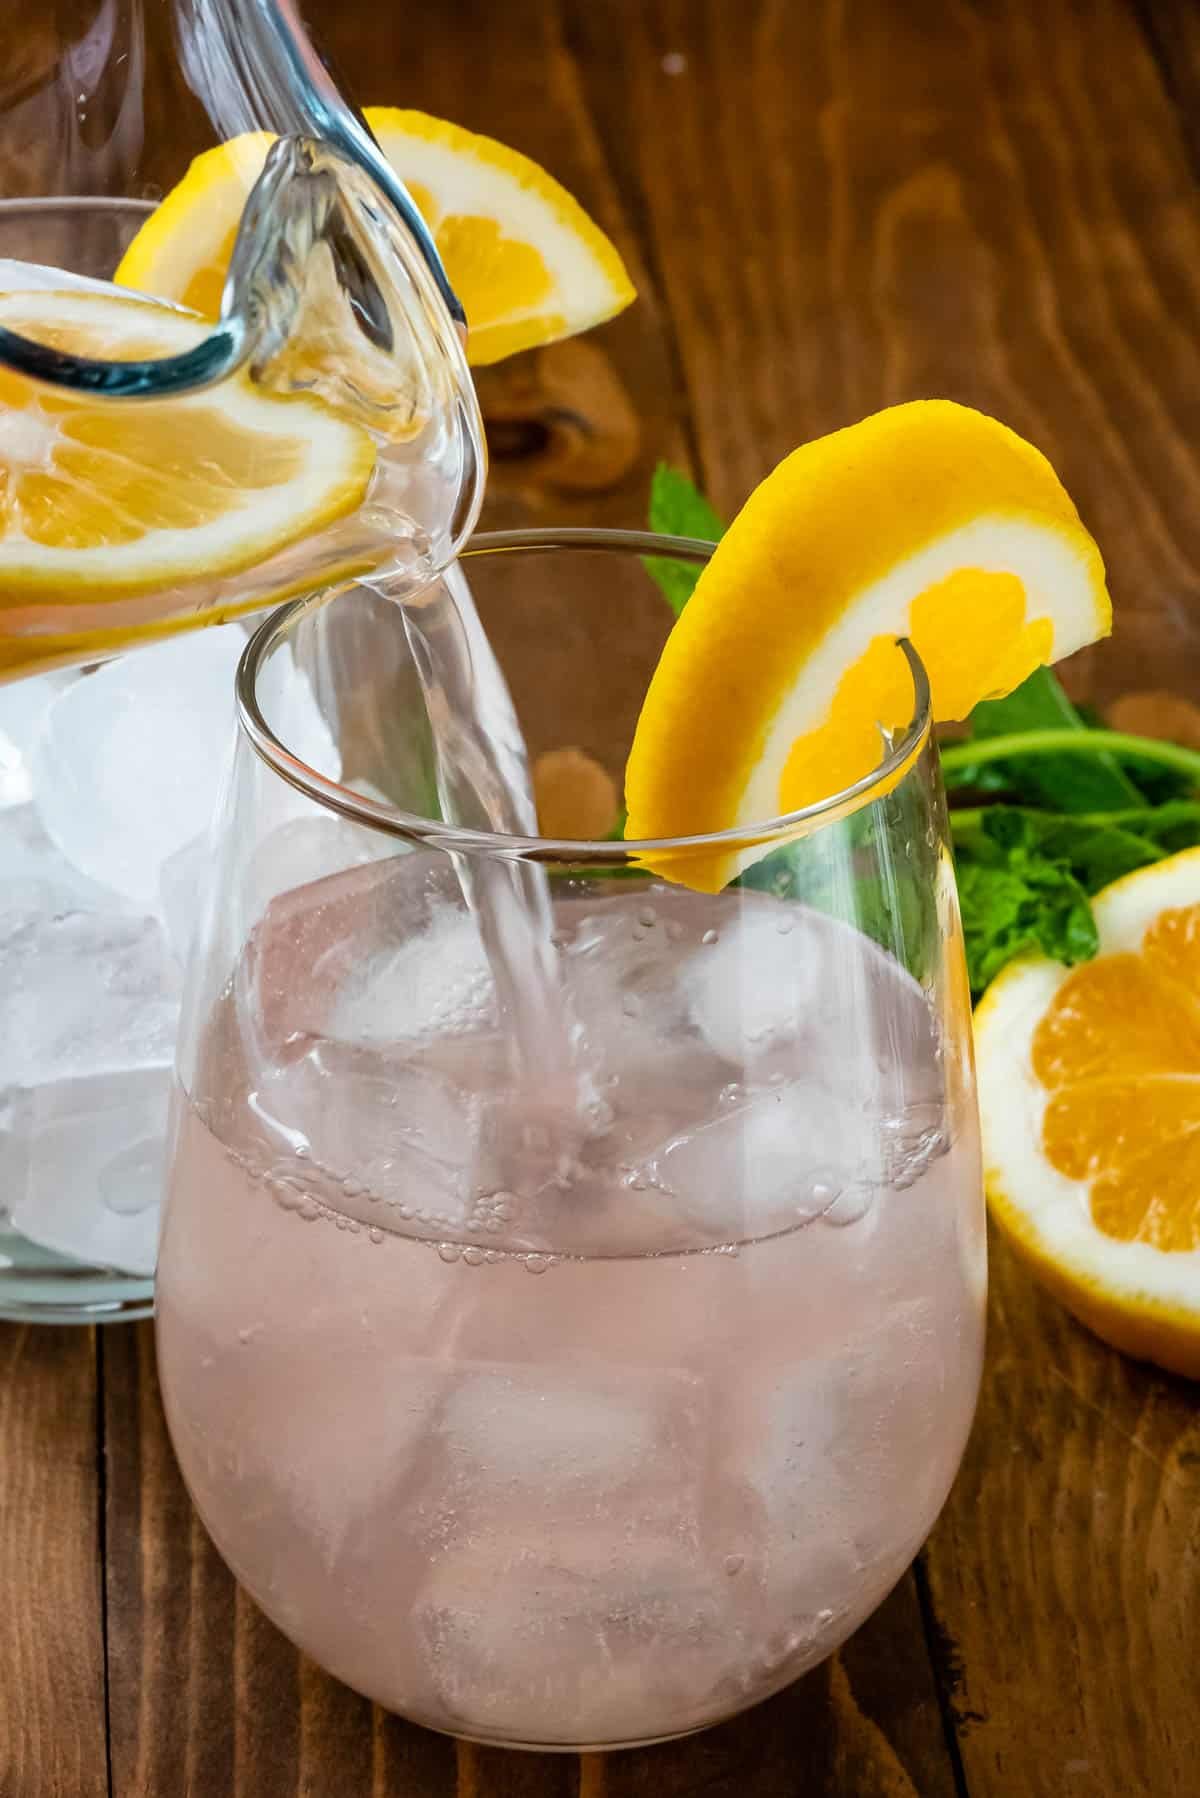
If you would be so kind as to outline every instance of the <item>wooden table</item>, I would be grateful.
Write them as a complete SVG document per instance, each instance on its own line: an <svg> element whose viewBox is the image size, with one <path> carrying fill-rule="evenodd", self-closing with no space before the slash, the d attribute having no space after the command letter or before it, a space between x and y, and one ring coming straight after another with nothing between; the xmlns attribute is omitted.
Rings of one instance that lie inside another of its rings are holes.
<svg viewBox="0 0 1200 1798"><path fill-rule="evenodd" d="M615 236L637 277L639 305L588 342L491 376L484 386L496 454L492 521L640 523L655 458L689 464L726 510L795 442L907 396L944 393L994 411L1046 448L1105 546L1119 618L1116 643L1072 670L1076 689L1102 700L1127 687L1197 685L1200 668L1200 13L1189 0L487 0L424 7L313 0L308 10L349 80L365 98L421 105L517 144L559 173ZM376 1711L297 1655L234 1586L189 1507L161 1423L150 1329L0 1330L0 1790L4 1798L398 1796L405 1798L672 1798L687 1793L762 1798L1192 1798L1200 1788L1200 1394L1119 1357L1080 1330L996 1247L988 1367L974 1436L957 1486L926 1550L885 1607L834 1660L761 1709L689 1742L610 1758L530 1757L457 1746Z"/></svg>

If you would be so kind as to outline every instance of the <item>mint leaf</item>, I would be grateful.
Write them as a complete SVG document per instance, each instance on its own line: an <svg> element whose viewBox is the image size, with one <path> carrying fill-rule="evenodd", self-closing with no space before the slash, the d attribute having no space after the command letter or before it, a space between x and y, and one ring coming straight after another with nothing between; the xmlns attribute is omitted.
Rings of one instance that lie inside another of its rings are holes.
<svg viewBox="0 0 1200 1798"><path fill-rule="evenodd" d="M1087 893L1067 867L1017 848L995 866L978 860L958 868L958 887L972 994L979 995L1008 962L1025 953L1038 952L1071 966L1090 958L1098 951L1098 934Z"/></svg>
<svg viewBox="0 0 1200 1798"><path fill-rule="evenodd" d="M1041 852L1049 859L1069 866L1075 877L1089 894L1096 893L1111 882L1152 862L1163 859L1166 852L1151 839L1135 830L1114 826L1100 826L1045 816L1039 824L1037 833Z"/></svg>
<svg viewBox="0 0 1200 1798"><path fill-rule="evenodd" d="M1170 854L1182 849L1200 845L1200 801L1192 799L1169 801L1138 814L1136 822L1128 818L1120 819L1111 817L1106 821L1110 824L1122 823Z"/></svg>
<svg viewBox="0 0 1200 1798"><path fill-rule="evenodd" d="M1038 854L1049 860L1065 864L1090 894L1123 875L1177 851L1200 844L1200 801L1175 801L1159 806L1103 814L1079 815L1054 813L1001 805L951 813L956 859L960 867L971 861L1000 866L1017 848Z"/></svg>
<svg viewBox="0 0 1200 1798"><path fill-rule="evenodd" d="M1113 880L1163 857L1165 851L1148 835L1139 834L1137 830L1062 814L1042 813L1026 809L997 805L984 810L974 831L955 828L956 857L960 866L972 861L988 866L1006 866L1019 852L1066 867L1088 894L1094 893Z"/></svg>
<svg viewBox="0 0 1200 1798"><path fill-rule="evenodd" d="M712 506L686 474L666 463L659 462L652 479L649 509L650 528L658 533L688 537L714 542L718 541L725 529L724 523Z"/></svg>
<svg viewBox="0 0 1200 1798"><path fill-rule="evenodd" d="M659 463L653 475L649 507L649 525L653 531L666 535L696 538L708 542L717 542L724 533L724 523L687 475L665 463ZM647 571L657 583L677 616L682 612L695 587L700 571L699 567L661 557L647 557L643 560Z"/></svg>
<svg viewBox="0 0 1200 1798"><path fill-rule="evenodd" d="M1143 799L1133 778L1110 756L1102 752L1091 755L1048 756L995 763L979 769L975 779L969 766L956 776L956 785L976 785L983 790L1003 791L1026 803L1049 805L1061 812L1094 812L1137 806ZM1088 728L1050 668L1039 668L1007 697L978 704L969 718L971 737L981 739L1043 729Z"/></svg>

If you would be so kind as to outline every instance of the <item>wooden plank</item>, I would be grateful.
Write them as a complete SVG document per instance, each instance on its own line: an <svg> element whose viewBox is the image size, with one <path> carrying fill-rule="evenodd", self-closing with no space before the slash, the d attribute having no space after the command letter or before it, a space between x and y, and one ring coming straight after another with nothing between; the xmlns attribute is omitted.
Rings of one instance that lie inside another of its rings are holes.
<svg viewBox="0 0 1200 1798"><path fill-rule="evenodd" d="M485 1747L460 1741L456 1744L457 1766L457 1784L455 1798L580 1798L580 1765L577 1757L569 1755L520 1753Z"/></svg>
<svg viewBox="0 0 1200 1798"><path fill-rule="evenodd" d="M377 1798L452 1798L456 1780L454 1744L382 1715L300 1655L236 1586L196 1518L174 1462L158 1396L151 1326L143 1324L108 1336L105 1391L109 1451L107 1568L113 1798L183 1798L196 1793L220 1793L223 1798L333 1798L351 1792Z"/></svg>
<svg viewBox="0 0 1200 1798"><path fill-rule="evenodd" d="M1194 170L1200 172L1200 13L1190 0L1137 0L1137 9L1149 42L1160 68L1164 84L1178 110L1180 128L1188 144Z"/></svg>
<svg viewBox="0 0 1200 1798"><path fill-rule="evenodd" d="M598 133L583 93L581 69L565 43L554 6L543 0L513 0L501 14L485 0L466 0L449 14L424 17L418 30L406 14L324 2L309 9L310 22L359 101L418 106L498 138L536 158L573 192L617 243L639 291L635 307L581 341L556 346L479 374L479 388L489 431L491 462L486 522L492 529L543 523L644 525L650 471L659 456L687 457L686 403L669 328L632 214L618 197L611 170L613 144Z"/></svg>
<svg viewBox="0 0 1200 1798"><path fill-rule="evenodd" d="M103 1624L100 1572L96 1362L94 1332L0 1324L0 1699L0 1790L6 1798L102 1798L107 1793Z"/></svg>
<svg viewBox="0 0 1200 1798"><path fill-rule="evenodd" d="M1194 1386L1126 1360L1099 1343L1038 1289L1003 1246L992 1245L992 1339L981 1404L970 1450L928 1555L932 1598L947 1635L943 1647L972 1798L1059 1798L1072 1793L1114 1798L1152 1792L1155 1798L1190 1798L1196 1789L1194 1662L1200 1597L1200 1419Z"/></svg>
<svg viewBox="0 0 1200 1798"><path fill-rule="evenodd" d="M827 0L805 6L714 0L569 0L571 38L628 207L639 206L679 345L707 487L727 512L796 441L905 398L943 394L997 413L1046 449L1104 544L1120 619L1117 642L1080 660L1071 674L1104 697L1124 687L1200 681L1200 469L1196 409L1200 385L1200 213L1182 137L1131 9L1119 0L998 0L985 8L939 1Z"/></svg>

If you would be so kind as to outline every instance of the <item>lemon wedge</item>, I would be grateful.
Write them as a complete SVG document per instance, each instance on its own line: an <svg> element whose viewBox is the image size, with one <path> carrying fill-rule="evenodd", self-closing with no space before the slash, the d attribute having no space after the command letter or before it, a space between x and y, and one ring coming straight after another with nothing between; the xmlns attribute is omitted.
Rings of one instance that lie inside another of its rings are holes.
<svg viewBox="0 0 1200 1798"><path fill-rule="evenodd" d="M617 249L565 189L534 161L492 139L420 112L383 107L366 109L365 116L387 158L406 185L429 228L468 319L468 360L478 366L593 327L622 310L635 295ZM242 210L274 138L256 132L236 138L199 156L134 238L117 270L117 283L181 303L209 317L216 316Z"/></svg>
<svg viewBox="0 0 1200 1798"><path fill-rule="evenodd" d="M1092 903L1100 939L1098 957L1071 970L1039 957L1013 963L994 980L974 1015L987 1192L993 1218L1042 1281L1086 1324L1118 1349L1200 1379L1200 850L1192 849L1135 872L1107 887Z"/></svg>
<svg viewBox="0 0 1200 1798"><path fill-rule="evenodd" d="M271 396L241 375L193 396L125 404L42 386L9 370L0 373L0 608L57 597L64 601L104 601L240 572L351 511L364 497L375 463L375 447L366 433L306 396ZM207 325L167 307L99 290L0 294L0 323L51 347L100 358L134 360L182 353L205 337Z"/></svg>
<svg viewBox="0 0 1200 1798"><path fill-rule="evenodd" d="M640 714L626 770L627 838L670 837L746 828L814 803L869 775L882 758L886 733L902 729L913 711L912 679L896 639L911 639L929 675L935 720L963 719L979 700L1009 692L1031 672L1108 633L1112 616L1100 554L1053 470L1039 451L994 419L949 401L927 400L898 406L795 450L760 484L724 536L666 642ZM718 891L756 851L673 860L663 871L702 890Z"/></svg>

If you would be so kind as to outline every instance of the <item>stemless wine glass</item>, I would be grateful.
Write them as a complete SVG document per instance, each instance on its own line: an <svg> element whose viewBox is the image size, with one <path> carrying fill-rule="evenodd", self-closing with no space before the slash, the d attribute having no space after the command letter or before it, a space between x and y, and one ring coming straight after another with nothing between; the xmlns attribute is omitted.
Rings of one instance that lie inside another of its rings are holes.
<svg viewBox="0 0 1200 1798"><path fill-rule="evenodd" d="M484 1741L544 1748L619 1747L691 1732L771 1694L829 1653L882 1601L926 1536L953 1479L974 1411L983 1340L985 1249L966 979L926 684L914 657L914 715L873 776L799 814L721 837L652 844L504 836L445 823L437 803L455 784L438 766L400 621L383 599L349 591L283 608L257 631L239 670L240 734L189 980L157 1290L159 1363L170 1432L190 1491L214 1541L248 1591L297 1644L358 1691L428 1726ZM641 698L672 617L651 574L704 561L705 546L633 533L561 531L476 538L462 566L510 684L537 772L581 766L553 750L585 751L592 790L620 777ZM287 740L286 696L302 677L316 694L340 779ZM737 854L739 877L716 894L693 889L715 854ZM494 699L487 682L475 695L476 744Z"/></svg>

